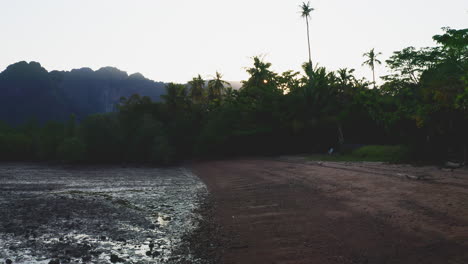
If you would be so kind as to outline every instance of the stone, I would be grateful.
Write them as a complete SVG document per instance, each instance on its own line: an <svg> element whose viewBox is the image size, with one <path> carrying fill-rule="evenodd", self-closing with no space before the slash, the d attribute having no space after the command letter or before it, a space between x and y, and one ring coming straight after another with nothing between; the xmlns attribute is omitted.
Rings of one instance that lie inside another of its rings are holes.
<svg viewBox="0 0 468 264"><path fill-rule="evenodd" d="M110 259L111 262L114 263L120 262L124 262L124 260L116 255L115 254L111 254Z"/></svg>
<svg viewBox="0 0 468 264"><path fill-rule="evenodd" d="M461 164L456 162L452 162L448 161L444 164L446 168L457 169L455 168L459 168L463 165Z"/></svg>

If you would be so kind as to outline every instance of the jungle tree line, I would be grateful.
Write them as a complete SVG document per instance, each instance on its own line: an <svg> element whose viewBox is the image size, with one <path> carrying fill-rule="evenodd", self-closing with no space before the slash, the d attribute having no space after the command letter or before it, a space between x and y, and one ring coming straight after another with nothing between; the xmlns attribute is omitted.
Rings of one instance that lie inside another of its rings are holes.
<svg viewBox="0 0 468 264"><path fill-rule="evenodd" d="M101 162L143 162L165 164L180 160L203 157L207 158L240 155L273 155L287 153L301 153L324 152L331 147L339 151L345 151L347 146L358 144L405 145L411 152L413 160L438 161L449 159L466 160L468 125L468 29L457 29L444 28L444 34L433 36L437 46L417 49L412 46L396 52L385 62L392 74L382 77L384 83L374 89L375 81L355 78L353 69L343 68L336 71L328 71L325 67L313 66L311 61L304 63L302 72L288 71L279 74L271 70L271 64L260 57L254 57L252 65L246 69L249 77L239 90L232 89L218 72L206 81L199 74L186 84L168 83L161 102L152 102L149 98L136 95L121 100L115 113L92 115L78 123L72 115L67 123L49 122L42 126L33 120L19 127L12 127L0 123L0 160L55 160ZM375 66L377 53L372 49L365 57L365 65Z"/></svg>

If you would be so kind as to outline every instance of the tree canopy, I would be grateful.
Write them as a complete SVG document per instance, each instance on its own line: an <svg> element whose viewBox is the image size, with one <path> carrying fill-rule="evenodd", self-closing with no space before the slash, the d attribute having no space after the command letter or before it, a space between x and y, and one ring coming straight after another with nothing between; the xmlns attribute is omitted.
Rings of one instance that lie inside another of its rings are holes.
<svg viewBox="0 0 468 264"><path fill-rule="evenodd" d="M61 160L79 162L140 162L166 164L183 159L240 155L274 155L284 153L324 152L332 147L339 151L346 151L346 145L372 144L405 145L411 152L413 160L436 161L451 159L466 161L468 142L468 79L467 63L468 31L444 28L444 33L433 37L438 45L424 48L408 47L393 53L385 62L392 74L382 77L383 82L378 88L375 82L357 78L354 74L354 69L344 68L334 71L306 62L303 66L303 72L286 71L280 74L272 70L272 64L257 56L252 58L252 64L245 69L249 76L238 90L233 89L218 71L212 79L205 81L199 74L186 84L169 83L159 102L138 94L121 98L114 112L90 115L80 121L73 116L66 122L39 123L33 119L19 126L13 127L0 122L0 160ZM365 54L365 64L373 69L379 61L377 52L373 49Z"/></svg>

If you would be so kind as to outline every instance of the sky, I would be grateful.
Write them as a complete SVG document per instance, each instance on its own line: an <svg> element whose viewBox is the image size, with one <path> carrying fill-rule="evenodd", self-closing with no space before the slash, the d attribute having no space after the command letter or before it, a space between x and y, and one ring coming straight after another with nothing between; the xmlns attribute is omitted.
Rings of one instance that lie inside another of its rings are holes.
<svg viewBox="0 0 468 264"><path fill-rule="evenodd" d="M290 70L301 70L301 64L308 60L306 25L299 12L300 1L288 0L87 0L0 0L0 71L18 61L38 61L48 70L70 70L76 68L89 67L95 70L105 66L113 66L130 73L139 72L152 80L168 82L186 82L198 74L209 80L217 70L223 74L225 80L236 81L247 79L245 68L252 64L251 56L261 55L273 64L272 69L279 72ZM395 51L410 46L421 47L434 45L431 37L442 32L441 27L447 26L458 29L468 27L468 0L313 0L309 3L316 9L311 15L311 45L313 62L332 70L345 67L355 68L357 77L373 78L370 69L361 66L363 59L362 54L373 48L382 53L381 60L385 60ZM386 74L387 70L384 65L376 67L377 76Z"/></svg>

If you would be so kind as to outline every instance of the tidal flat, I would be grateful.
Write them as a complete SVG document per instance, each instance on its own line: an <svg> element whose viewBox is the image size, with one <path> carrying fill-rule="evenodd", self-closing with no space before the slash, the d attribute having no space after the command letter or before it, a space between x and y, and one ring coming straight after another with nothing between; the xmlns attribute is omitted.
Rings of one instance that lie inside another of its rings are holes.
<svg viewBox="0 0 468 264"><path fill-rule="evenodd" d="M198 262L188 251L178 249L182 244L182 238L196 228L200 217L196 212L201 200L207 195L206 186L187 169L182 167L164 168L105 166L68 166L16 163L0 164L0 263L8 263L10 259L14 263L173 263L184 261Z"/></svg>

